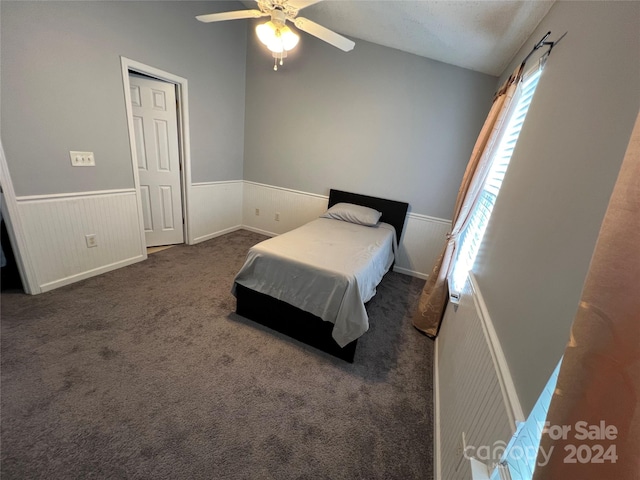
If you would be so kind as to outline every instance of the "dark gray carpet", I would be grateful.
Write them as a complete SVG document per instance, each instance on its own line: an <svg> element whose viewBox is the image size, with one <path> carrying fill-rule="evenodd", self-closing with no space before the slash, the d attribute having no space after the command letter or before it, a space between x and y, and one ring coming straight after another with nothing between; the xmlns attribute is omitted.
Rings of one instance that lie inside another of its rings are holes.
<svg viewBox="0 0 640 480"><path fill-rule="evenodd" d="M432 479L432 341L411 328L410 314L424 281L395 273L386 275L368 306L371 328L359 341L354 364L348 364L237 316L230 285L250 246L266 237L242 230L193 246L179 246L151 255L149 260L37 296L2 292L1 300L1 479L131 478L150 479Z"/></svg>

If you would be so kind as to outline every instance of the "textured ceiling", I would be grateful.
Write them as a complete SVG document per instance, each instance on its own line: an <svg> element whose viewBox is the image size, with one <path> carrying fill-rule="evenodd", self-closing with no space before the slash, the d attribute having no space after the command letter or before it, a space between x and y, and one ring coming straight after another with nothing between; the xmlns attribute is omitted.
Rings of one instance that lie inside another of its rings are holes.
<svg viewBox="0 0 640 480"><path fill-rule="evenodd" d="M355 40L360 39L495 76L499 76L551 7L555 0L489 1L450 0L446 1L426 0L411 1L399 0L371 1L367 0L326 0L301 10L300 15ZM241 2L249 8L256 8L256 2L248 0Z"/></svg>

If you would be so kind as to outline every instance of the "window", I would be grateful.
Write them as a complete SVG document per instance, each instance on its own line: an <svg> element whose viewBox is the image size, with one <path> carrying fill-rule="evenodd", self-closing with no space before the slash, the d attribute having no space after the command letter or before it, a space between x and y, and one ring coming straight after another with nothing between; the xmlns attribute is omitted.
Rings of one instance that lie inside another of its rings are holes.
<svg viewBox="0 0 640 480"><path fill-rule="evenodd" d="M561 359L551 376L526 421L519 426L518 430L505 450L502 460L503 468L508 468L511 480L531 480L537 463L537 458L548 412L557 381L562 359ZM543 451L544 457L548 458L551 453L550 451Z"/></svg>
<svg viewBox="0 0 640 480"><path fill-rule="evenodd" d="M473 267L475 260L498 194L518 138L542 71L541 67L536 67L535 71L529 73L521 83L515 105L501 139L495 143L499 146L494 151L490 169L478 201L472 213L467 227L460 233L456 257L450 280L450 290L453 298L457 298L462 290L469 270Z"/></svg>

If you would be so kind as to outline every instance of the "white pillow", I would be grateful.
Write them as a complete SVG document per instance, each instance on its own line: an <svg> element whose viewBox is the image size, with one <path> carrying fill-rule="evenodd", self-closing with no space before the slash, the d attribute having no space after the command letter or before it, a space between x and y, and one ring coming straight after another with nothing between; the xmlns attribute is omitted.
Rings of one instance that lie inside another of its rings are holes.
<svg viewBox="0 0 640 480"><path fill-rule="evenodd" d="M382 213L374 209L358 205L347 203L338 203L329 209L321 218L329 218L367 226L376 226L378 223Z"/></svg>

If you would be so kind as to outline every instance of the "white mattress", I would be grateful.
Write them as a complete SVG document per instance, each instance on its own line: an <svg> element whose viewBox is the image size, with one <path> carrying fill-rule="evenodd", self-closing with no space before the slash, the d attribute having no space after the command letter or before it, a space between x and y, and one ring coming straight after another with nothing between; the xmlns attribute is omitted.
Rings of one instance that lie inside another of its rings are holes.
<svg viewBox="0 0 640 480"><path fill-rule="evenodd" d="M396 237L394 227L382 222L376 227L368 227L333 219L320 218L287 233L264 241L251 248L244 265L234 280L233 293L237 284L286 302L334 324L332 335L341 348L359 337L369 329L368 318L364 304L375 295L377 286L393 262L396 249Z"/></svg>

